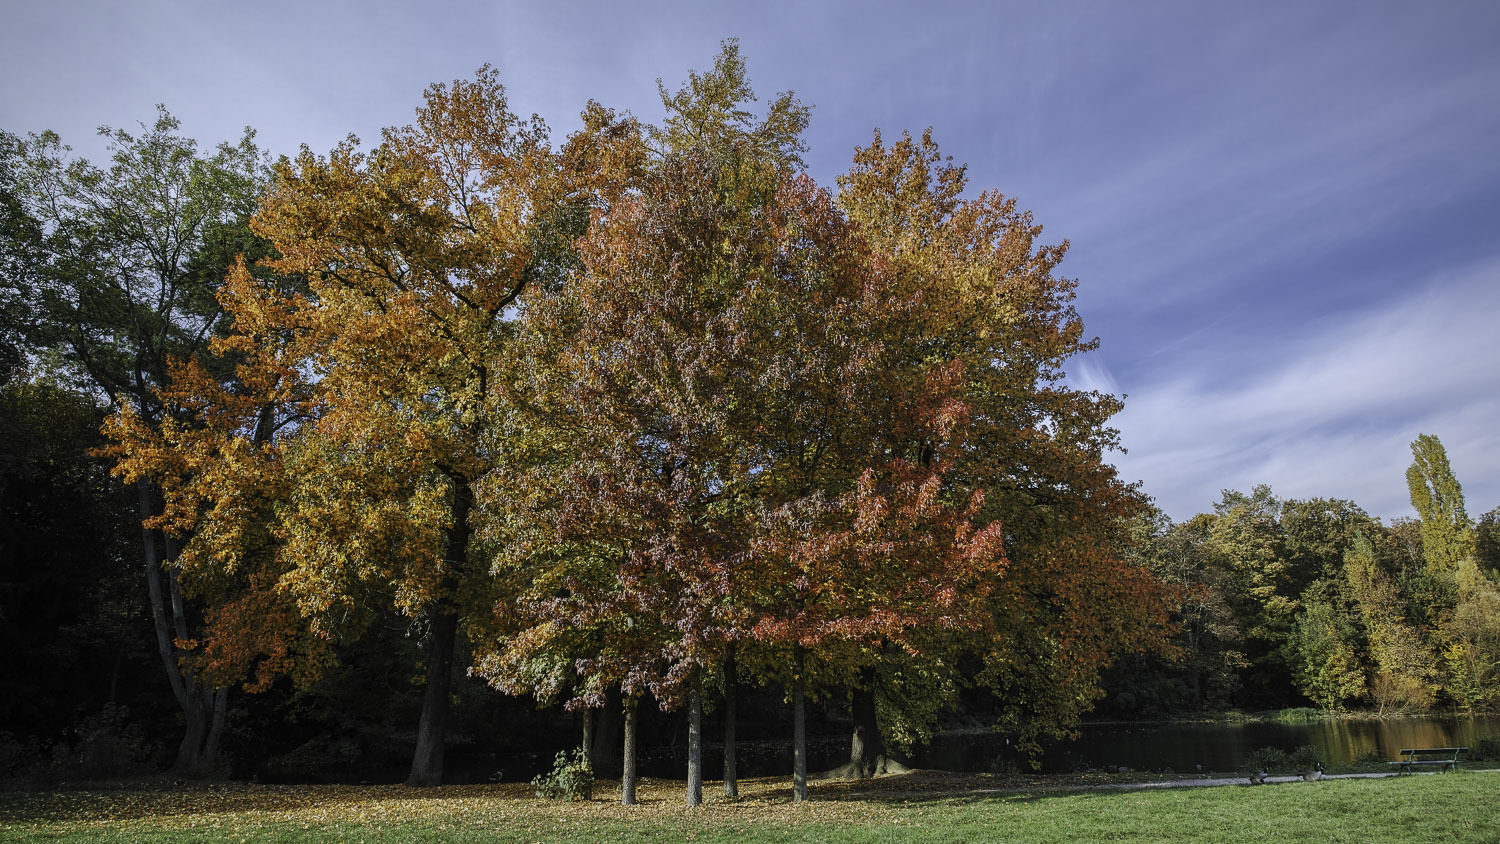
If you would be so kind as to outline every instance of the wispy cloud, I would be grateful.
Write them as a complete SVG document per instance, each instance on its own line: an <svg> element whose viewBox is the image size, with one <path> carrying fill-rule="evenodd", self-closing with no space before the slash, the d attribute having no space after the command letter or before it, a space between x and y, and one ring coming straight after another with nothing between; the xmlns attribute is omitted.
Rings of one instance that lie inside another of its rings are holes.
<svg viewBox="0 0 1500 844"><path fill-rule="evenodd" d="M1117 460L1123 476L1140 479L1168 513L1178 519L1210 508L1222 488L1244 489L1267 482L1283 497L1338 497L1352 499L1374 514L1389 517L1411 514L1402 475L1411 458L1406 445L1420 433L1437 434L1445 443L1475 512L1500 504L1500 351L1493 322L1500 311L1500 260L1455 275L1435 278L1400 300L1327 321L1298 340L1262 349L1259 360L1228 370L1211 355L1196 356L1190 347L1174 357L1161 377L1125 387L1131 395L1118 421L1128 453Z"/></svg>
<svg viewBox="0 0 1500 844"><path fill-rule="evenodd" d="M1490 66L1424 85L1409 84L1389 90L1379 109L1355 113L1335 102L1325 114L1309 115L1284 103L1262 103L1218 122L1164 138L1158 148L1097 181L1063 186L1049 203L1078 245L1073 254L1085 274L1107 274L1111 284L1099 296L1109 304L1129 304L1149 292L1149 302L1214 295L1216 278L1243 278L1289 257L1356 240L1400 220L1409 220L1500 174L1500 158L1473 147L1471 138L1500 131L1500 110L1477 108L1500 84L1500 74ZM1117 260L1123 253L1133 257L1127 264Z"/></svg>

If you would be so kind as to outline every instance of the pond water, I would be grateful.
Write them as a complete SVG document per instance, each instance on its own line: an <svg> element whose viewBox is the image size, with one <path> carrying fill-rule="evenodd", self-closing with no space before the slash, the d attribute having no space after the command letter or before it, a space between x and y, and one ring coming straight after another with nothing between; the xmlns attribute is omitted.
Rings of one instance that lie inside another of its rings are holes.
<svg viewBox="0 0 1500 844"><path fill-rule="evenodd" d="M1371 720L1339 720L1292 724L1272 723L1219 724L1100 724L1083 726L1079 740L1046 744L1042 771L1052 773L1082 769L1127 767L1133 770L1186 772L1238 770L1252 751L1269 746L1289 751L1303 745L1314 745L1329 765L1345 764L1372 751L1387 760L1395 759L1401 748L1472 746L1477 738L1500 735L1500 716L1430 717ZM1005 759L1025 770L1025 764L1003 735L985 734L947 734L937 737L931 746L918 753L914 761L921 767L958 771L986 771L1005 766Z"/></svg>
<svg viewBox="0 0 1500 844"><path fill-rule="evenodd" d="M1329 765L1345 764L1372 751L1385 760L1394 760L1402 748L1472 746L1479 737L1500 736L1500 716L1319 721L1310 723L1170 724L1096 724L1083 726L1079 740L1045 743L1042 772L1059 773L1091 768L1112 769L1123 766L1138 771L1171 771L1184 774L1239 771L1252 751L1269 746L1289 751L1310 743ZM912 761L915 767L964 772L989 772L1008 769L1030 771L1029 765L1004 734L978 732L940 734L929 746L918 751ZM777 776L791 773L792 757L789 740L762 740L738 744L740 776ZM680 744L642 749L640 769L643 776L677 779L685 777L686 747ZM809 737L809 771L833 768L848 760L849 738L845 735ZM712 780L722 775L722 745L711 741L705 743L705 775Z"/></svg>

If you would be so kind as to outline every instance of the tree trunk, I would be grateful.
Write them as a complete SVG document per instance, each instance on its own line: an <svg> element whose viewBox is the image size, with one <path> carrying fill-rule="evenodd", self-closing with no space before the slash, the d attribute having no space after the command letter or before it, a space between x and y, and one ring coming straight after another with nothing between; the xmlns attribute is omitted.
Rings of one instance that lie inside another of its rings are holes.
<svg viewBox="0 0 1500 844"><path fill-rule="evenodd" d="M451 611L435 611L431 619L431 640L426 671L426 686L412 765L406 784L415 787L437 786L442 783L445 750L446 720L451 684L452 665L456 642L457 614Z"/></svg>
<svg viewBox="0 0 1500 844"><path fill-rule="evenodd" d="M580 747L591 770L595 770L593 755L593 732L594 710L590 708L583 708L580 712L580 722L581 728Z"/></svg>
<svg viewBox="0 0 1500 844"><path fill-rule="evenodd" d="M878 726L876 715L875 684L876 670L872 666L862 669L859 686L854 690L852 704L854 727L851 744L850 764L852 776L863 778L874 777L883 765L886 751Z"/></svg>
<svg viewBox="0 0 1500 844"><path fill-rule="evenodd" d="M175 569L168 569L165 574L169 588L170 604L174 629L177 639L184 642L190 639L185 598ZM165 535L166 561L175 561L179 551L179 545L173 537ZM189 689L193 684L193 678L189 674L186 678Z"/></svg>
<svg viewBox="0 0 1500 844"><path fill-rule="evenodd" d="M606 779L621 777L621 741L620 728L624 702L618 687L612 687L606 691L605 705L595 714L594 723L593 747L591 757L596 776Z"/></svg>
<svg viewBox="0 0 1500 844"><path fill-rule="evenodd" d="M702 804L703 759L702 714L702 668L694 668L688 702L688 745L686 801L687 806L698 806Z"/></svg>
<svg viewBox="0 0 1500 844"><path fill-rule="evenodd" d="M725 664L725 698L723 708L724 729L723 772L723 785L724 793L727 798L734 799L738 797L736 747L736 674L732 644L727 653Z"/></svg>
<svg viewBox="0 0 1500 844"><path fill-rule="evenodd" d="M446 568L440 593L429 608L431 642L426 672L426 685L412 765L406 784L417 787L441 785L443 776L447 716L451 686L452 667L458 629L458 610L453 602L460 576L467 567L467 552L472 530L468 520L475 500L470 481L457 472L444 468L444 472L452 485L451 526L447 530L445 557Z"/></svg>
<svg viewBox="0 0 1500 844"><path fill-rule="evenodd" d="M176 775L196 776L214 773L217 766L227 712L228 688L213 689L190 682L189 704L185 709L185 733L172 769Z"/></svg>
<svg viewBox="0 0 1500 844"><path fill-rule="evenodd" d="M214 690L211 721L201 760L201 764L206 771L214 771L218 766L220 749L227 711L227 704L228 688L224 687Z"/></svg>
<svg viewBox="0 0 1500 844"><path fill-rule="evenodd" d="M795 672L793 690L794 767L793 778L794 791L793 798L794 802L805 802L808 798L807 775L807 757L805 711L805 658L803 649L798 645L795 650Z"/></svg>
<svg viewBox="0 0 1500 844"><path fill-rule="evenodd" d="M182 674L172 642L171 624L167 616L166 599L161 584L161 574L155 532L143 524L154 515L154 493L149 483L143 479L137 482L138 496L138 514L142 523L141 529L144 557L144 566L153 621L156 634L158 654L162 662L173 693L180 707L186 712L188 702Z"/></svg>
<svg viewBox="0 0 1500 844"><path fill-rule="evenodd" d="M137 480L138 504L148 595L157 642L157 650L174 696L184 717L184 734L171 770L183 774L197 774L200 764L200 755L208 729L207 716L195 682L181 670L174 640L174 628L178 639L186 639L182 598L175 579L163 571L161 550L171 551L173 543L168 543L166 549L159 549L156 531L145 526L144 522L155 515L156 492L147 480ZM161 586L164 575L168 580L170 594Z"/></svg>
<svg viewBox="0 0 1500 844"><path fill-rule="evenodd" d="M185 733L179 745L179 750L172 768L173 773L181 775L195 775L201 771L201 753L208 730L208 714L204 710L203 702L197 689L193 689L188 696L187 704L183 708L185 719Z"/></svg>
<svg viewBox="0 0 1500 844"><path fill-rule="evenodd" d="M624 740L621 783L622 793L622 805L629 806L636 805L636 797L637 777L636 773L637 751L638 699L632 695L623 697Z"/></svg>
<svg viewBox="0 0 1500 844"><path fill-rule="evenodd" d="M876 669L872 666L861 670L859 682L851 691L854 723L849 761L832 769L818 774L817 779L869 778L887 774L904 773L910 770L904 763L891 757L879 730L876 709Z"/></svg>

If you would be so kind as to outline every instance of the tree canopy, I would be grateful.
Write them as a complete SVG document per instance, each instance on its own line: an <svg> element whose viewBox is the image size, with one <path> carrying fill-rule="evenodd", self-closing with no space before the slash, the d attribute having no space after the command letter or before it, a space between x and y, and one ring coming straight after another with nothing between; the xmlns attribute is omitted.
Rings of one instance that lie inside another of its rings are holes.
<svg viewBox="0 0 1500 844"><path fill-rule="evenodd" d="M72 161L55 136L0 137L0 265L8 291L0 326L7 406L28 432L47 388L86 397L57 411L75 428L91 400L115 404L106 429L117 476L134 485L157 652L189 727L181 758L205 758L225 727L228 689L297 696L341 672L340 660L399 639L425 663L403 680L422 694L408 783L441 783L450 709L465 678L594 719L620 717L635 737L643 702L688 720L688 803L701 801L703 718L720 701L731 759L736 690L791 704L797 798L806 797L805 729L811 702L854 722L850 773L888 769L878 756L928 737L951 706L982 711L1034 756L1047 736L1066 736L1097 703L1135 714L1309 701L1331 710L1366 701L1382 711L1500 706L1500 635L1489 516L1475 526L1438 438L1418 437L1407 481L1419 520L1385 525L1348 501L1227 491L1212 511L1174 525L1109 464L1122 399L1070 385L1066 365L1097 348L1075 308L1065 240L1051 239L1013 197L970 187L967 170L944 155L932 132L872 135L833 184L820 184L803 167L810 110L788 91L759 104L737 45L728 41L712 67L660 91L665 117L657 126L590 101L577 131L555 145L541 119L515 116L495 70L427 89L411 124L268 165L249 137L202 156L165 111L139 133L110 132L112 165ZM65 470L94 485L83 462Z"/></svg>

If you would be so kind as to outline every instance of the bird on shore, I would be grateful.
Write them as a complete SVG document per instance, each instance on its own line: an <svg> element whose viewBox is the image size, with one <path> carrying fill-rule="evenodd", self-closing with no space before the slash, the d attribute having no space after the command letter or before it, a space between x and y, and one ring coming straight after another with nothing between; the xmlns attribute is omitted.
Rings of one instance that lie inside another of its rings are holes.
<svg viewBox="0 0 1500 844"><path fill-rule="evenodd" d="M1255 785L1264 784L1268 776L1267 770L1263 767L1258 771L1249 776L1250 784Z"/></svg>

